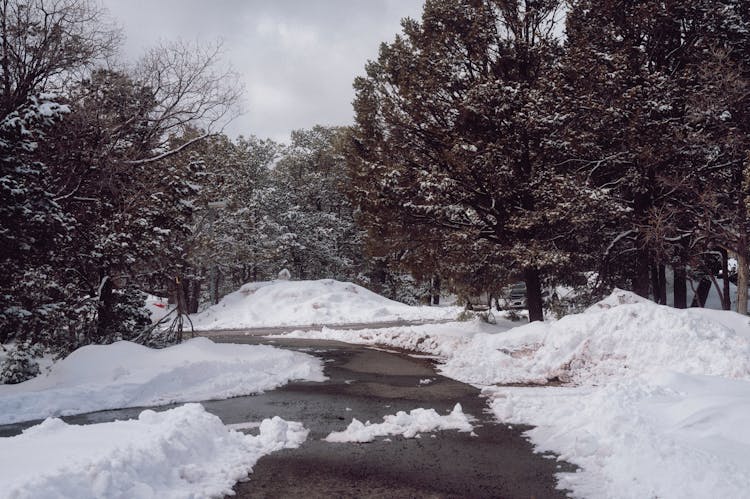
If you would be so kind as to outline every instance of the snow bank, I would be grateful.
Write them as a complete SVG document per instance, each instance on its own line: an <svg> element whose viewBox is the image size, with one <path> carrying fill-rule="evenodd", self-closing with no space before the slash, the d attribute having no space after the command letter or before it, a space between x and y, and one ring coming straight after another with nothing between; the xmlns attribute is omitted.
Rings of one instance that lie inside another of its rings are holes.
<svg viewBox="0 0 750 499"><path fill-rule="evenodd" d="M296 332L295 336L319 336L341 340L403 347L439 356L442 374L483 387L494 412L501 421L535 425L527 434L539 451L551 451L582 468L577 474L560 474L560 487L572 490L575 496L599 498L661 498L746 497L750 486L750 318L731 312L702 309L677 310L652 303L628 292L619 290L581 314L570 315L556 322L529 324L490 334L486 327L475 323L364 331ZM513 383L546 384L558 380L568 386L511 387L494 385Z"/></svg>
<svg viewBox="0 0 750 499"><path fill-rule="evenodd" d="M598 498L624 498L657 497L665 498L746 497L750 484L750 327L748 318L732 312L699 309L677 310L652 303L627 292L618 290L582 314L570 316L548 326L536 348L531 341L524 346L524 327L511 332L505 347L513 359L507 372L494 378L504 381L523 381L557 378L580 386L572 388L497 388L485 390L492 396L492 410L503 421L536 425L527 434L539 451L552 450L583 469L578 473L561 475L560 485L580 496ZM469 367L457 359L470 360L476 356L461 354L448 362L444 371L465 374ZM485 368L466 378L487 380Z"/></svg>
<svg viewBox="0 0 750 499"><path fill-rule="evenodd" d="M526 433L538 451L551 451L561 454L561 458L578 465L582 472L559 475L559 486L573 491L576 496L594 498L634 498L652 497L681 499L714 497L745 498L750 490L750 382L713 376L686 375L666 371L646 377L626 378L600 387L554 388L498 388L486 391L492 398L491 407L499 419L511 423L531 424L537 427Z"/></svg>
<svg viewBox="0 0 750 499"><path fill-rule="evenodd" d="M262 421L259 436L246 435L227 429L217 417L208 413L198 404L189 404L165 412L143 411L137 420L131 420L81 426L68 425L59 419L48 419L15 437L0 438L0 498L76 497L81 499L98 497L159 498L188 498L219 497L232 493L232 486L247 475L261 456L280 449L298 447L306 438L307 432L300 423L287 422L277 417Z"/></svg>
<svg viewBox="0 0 750 499"><path fill-rule="evenodd" d="M322 328L318 330L298 330L282 335L291 338L310 338L334 340L348 342L354 344L379 345L415 351L446 359L465 347L475 335L481 334L492 335L504 333L518 325L518 323L503 319L499 319L497 324L488 324L478 319L470 321L408 326L401 326L385 328L353 330Z"/></svg>
<svg viewBox="0 0 750 499"><path fill-rule="evenodd" d="M747 318L731 312L708 311L699 309L679 310L655 304L626 291L617 290L608 298L581 314L569 315L556 322L527 324L502 335L478 334L463 348L450 357L442 369L446 375L479 385L516 382L543 383L552 380L582 384L598 384L608 379L638 375L656 370L668 369L683 373L722 376L737 378L750 378L750 326ZM716 320L718 314L725 318Z"/></svg>
<svg viewBox="0 0 750 499"><path fill-rule="evenodd" d="M456 404L451 413L444 416L439 415L434 409L417 408L407 413L401 410L395 415L385 415L383 423L372 424L368 421L364 424L355 418L344 431L330 433L324 440L331 442L372 442L377 436L400 435L406 438L413 438L420 433L441 430L453 429L466 432L472 431L473 427L464 413L460 404Z"/></svg>
<svg viewBox="0 0 750 499"><path fill-rule="evenodd" d="M353 283L325 279L313 281L290 281L282 280L246 284L237 291L226 296L219 303L192 317L195 328L200 330L297 325L360 323L400 320L420 320L453 318L460 312L460 307L448 307L410 306L390 300Z"/></svg>
<svg viewBox="0 0 750 499"><path fill-rule="evenodd" d="M609 379L637 375L645 372L666 369L684 373L723 376L737 378L750 378L750 319L732 312L700 309L679 310L655 304L626 291L616 290L611 296L582 313L567 316L558 321L537 322L515 327L516 323L504 321L495 326L474 322L354 331L338 331L324 328L320 331L296 331L287 335L291 337L311 337L340 340L355 343L386 345L436 355L442 358L441 372L447 376L480 386L504 383L525 383L544 384L550 381L571 382L575 384L597 384Z"/></svg>
<svg viewBox="0 0 750 499"><path fill-rule="evenodd" d="M320 360L307 354L258 345L216 344L205 338L195 338L178 345L162 349L151 349L134 343L123 341L108 345L93 345L80 348L58 363L54 364L48 373L16 385L0 385L0 424L115 408L164 405L172 403L225 398L256 393L275 388L295 379L321 381L325 378Z"/></svg>

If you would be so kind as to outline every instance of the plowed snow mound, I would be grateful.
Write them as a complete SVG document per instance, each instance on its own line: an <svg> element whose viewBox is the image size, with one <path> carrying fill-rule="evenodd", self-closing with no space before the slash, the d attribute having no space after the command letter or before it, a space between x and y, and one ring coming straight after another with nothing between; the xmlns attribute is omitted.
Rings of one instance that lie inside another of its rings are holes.
<svg viewBox="0 0 750 499"><path fill-rule="evenodd" d="M409 306L386 298L356 284L328 279L311 281L275 281L246 284L237 291L226 296L217 304L192 318L195 328L203 330L296 325L360 323L400 320L419 320L453 318L460 311L458 307Z"/></svg>
<svg viewBox="0 0 750 499"><path fill-rule="evenodd" d="M667 369L683 373L750 379L750 329L748 318L732 312L720 312L701 309L679 310L655 304L626 291L616 290L611 296L589 308L585 313L566 316L557 322L529 324L500 335L477 334L445 363L444 372L452 377L479 384L518 382L544 382L554 379L577 383L599 383L605 379L633 376L656 370Z"/></svg>
<svg viewBox="0 0 750 499"><path fill-rule="evenodd" d="M53 365L50 372L16 385L0 385L0 424L119 408L164 405L172 403L227 398L258 393L278 387L296 379L321 381L325 379L320 359L303 353L262 345L217 344L206 338L193 338L181 344L162 349L153 349L127 341L122 341L107 345L92 345L81 347L62 360Z"/></svg>

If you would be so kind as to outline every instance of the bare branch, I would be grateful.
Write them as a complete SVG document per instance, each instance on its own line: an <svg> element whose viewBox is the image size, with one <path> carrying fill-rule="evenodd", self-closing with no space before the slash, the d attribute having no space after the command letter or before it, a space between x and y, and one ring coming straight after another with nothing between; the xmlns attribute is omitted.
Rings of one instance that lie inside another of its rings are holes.
<svg viewBox="0 0 750 499"><path fill-rule="evenodd" d="M126 164L135 165L145 164L159 161L178 153L196 143L207 138L218 134L205 133L188 141L175 148L153 157L129 161L125 161Z"/></svg>

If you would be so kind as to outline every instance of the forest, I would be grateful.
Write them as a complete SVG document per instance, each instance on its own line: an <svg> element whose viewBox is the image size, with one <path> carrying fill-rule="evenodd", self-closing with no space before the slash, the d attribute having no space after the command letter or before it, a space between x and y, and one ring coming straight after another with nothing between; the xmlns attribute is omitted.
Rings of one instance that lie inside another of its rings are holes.
<svg viewBox="0 0 750 499"><path fill-rule="evenodd" d="M96 4L85 0L0 0L0 344L15 342L17 355L66 354L82 345L127 339L159 344L142 305L146 293L170 297L186 315L251 281L268 280L287 267L294 279L333 278L356 282L394 299L415 303L447 290L463 295L484 291L496 293L513 282L525 281L530 321L544 319L545 289L558 285L574 286L582 306L618 287L665 304L669 280L675 308L688 307L688 288L695 285L698 307L713 285L725 306L747 314L750 165L750 3L740 0L673 2L605 0L427 0L422 20L403 19L401 35L385 43L355 82L354 123L294 131L287 145L251 135L230 138L222 129L240 110L241 84L222 59L221 44L173 41L151 48L132 64L117 59L122 35ZM730 297L730 278L737 283L737 297Z"/></svg>

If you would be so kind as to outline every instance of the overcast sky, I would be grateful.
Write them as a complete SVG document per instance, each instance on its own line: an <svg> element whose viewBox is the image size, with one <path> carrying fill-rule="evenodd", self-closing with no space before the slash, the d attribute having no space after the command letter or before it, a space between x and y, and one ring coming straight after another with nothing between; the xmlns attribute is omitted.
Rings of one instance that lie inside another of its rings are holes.
<svg viewBox="0 0 750 499"><path fill-rule="evenodd" d="M242 134L287 141L290 131L315 125L346 125L352 122L353 78L363 73L366 60L376 58L379 43L391 40L400 29L400 18L407 17L420 18L423 0L103 0L104 4L116 22L122 26L126 39L124 49L126 58L135 59L145 49L161 39L212 40L223 39L225 49L224 57L242 77L245 87L244 114L226 129L230 136Z"/></svg>

